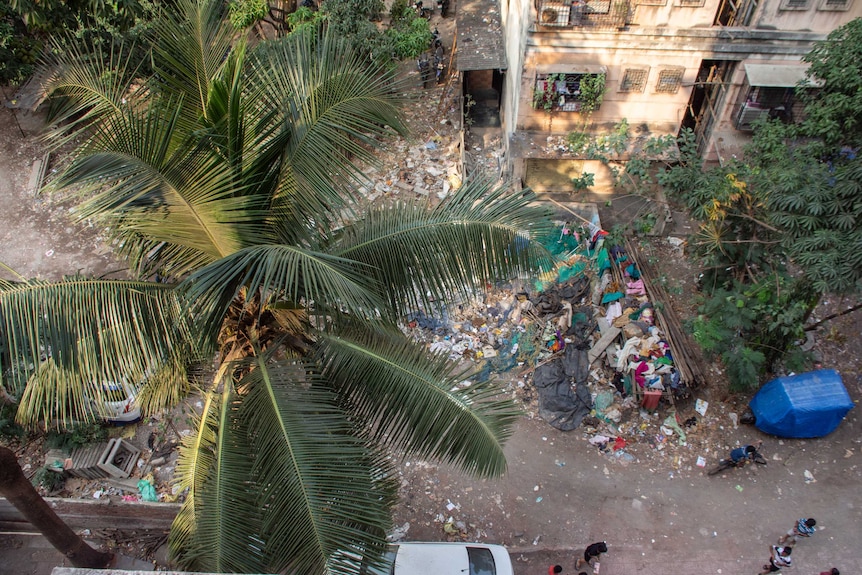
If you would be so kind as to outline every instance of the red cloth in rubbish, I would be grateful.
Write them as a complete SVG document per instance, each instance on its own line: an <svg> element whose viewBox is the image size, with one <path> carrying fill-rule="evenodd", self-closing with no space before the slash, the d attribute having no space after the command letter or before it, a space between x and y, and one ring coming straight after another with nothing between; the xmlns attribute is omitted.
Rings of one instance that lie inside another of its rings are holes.
<svg viewBox="0 0 862 575"><path fill-rule="evenodd" d="M626 442L624 438L620 437L616 437L616 438L612 447L613 451L615 451L623 449L626 447Z"/></svg>
<svg viewBox="0 0 862 575"><path fill-rule="evenodd" d="M649 370L649 366L646 361L641 361L635 369L635 373L634 377L636 382L641 388L645 387L646 382L645 378L643 374Z"/></svg>

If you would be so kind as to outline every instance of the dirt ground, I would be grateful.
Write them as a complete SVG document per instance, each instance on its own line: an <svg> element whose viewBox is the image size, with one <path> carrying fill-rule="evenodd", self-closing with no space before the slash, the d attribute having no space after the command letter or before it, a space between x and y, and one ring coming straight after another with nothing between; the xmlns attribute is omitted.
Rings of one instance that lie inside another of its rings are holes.
<svg viewBox="0 0 862 575"><path fill-rule="evenodd" d="M682 446L672 436L657 445L647 441L667 414L667 406L644 418L636 408L624 415L640 431L628 436L627 458L603 453L587 441L602 430L583 427L571 432L559 432L538 418L536 401L523 370L515 368L501 376L508 392L525 410L505 448L510 470L499 480L469 478L443 465L411 460L402 463L402 500L394 518L405 540L467 540L505 544L510 550L517 574L544 573L552 562L564 565L564 573L575 573L573 561L587 543L607 539L611 552L602 560L601 573L635 574L756 573L767 558L770 544L800 516L816 516L820 529L811 541L801 541L793 555L798 574L817 573L836 565L845 573L862 571L862 555L857 548L862 531L862 493L858 488L862 474L862 425L856 408L832 435L818 440L780 440L743 425L735 428L728 414L741 412L749 398L728 393L719 367L708 364L711 381L687 402L677 406L682 420L692 415L695 398L710 402L705 417ZM100 229L72 223L70 208L28 190L33 162L45 155L37 137L41 125L39 117L17 114L25 135L23 139L9 109L0 112L0 196L6 209L0 253L0 261L26 277L53 279L78 271L84 274L122 273L123 265L114 259ZM440 101L444 88L430 88L412 118L419 133L414 141L399 145L380 174L380 193L398 193L390 179L422 162L431 162L442 172L457 152L453 104ZM862 396L860 364L862 315L859 311L824 324L814 336L825 367L838 369L856 403ZM681 314L693 312L695 271L679 251L671 248L662 237L644 242L660 267L674 306ZM730 471L721 476L709 477L695 463L699 455L712 463L731 448L761 438L768 466ZM815 314L815 319L856 303L827 297ZM485 139L475 162L492 166L499 157ZM422 178L412 183L418 193L424 193ZM438 190L430 183L427 191L431 200ZM601 218L614 219L604 206Z"/></svg>

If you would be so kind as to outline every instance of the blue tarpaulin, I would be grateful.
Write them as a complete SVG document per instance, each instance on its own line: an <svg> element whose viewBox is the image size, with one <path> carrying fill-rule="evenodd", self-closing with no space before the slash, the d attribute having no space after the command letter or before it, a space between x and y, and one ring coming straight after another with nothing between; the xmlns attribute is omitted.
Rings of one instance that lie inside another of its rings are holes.
<svg viewBox="0 0 862 575"><path fill-rule="evenodd" d="M756 418L755 426L765 432L782 437L809 438L825 436L835 430L847 413L854 405L838 373L830 369L823 369L775 379L766 383L751 400L750 407Z"/></svg>

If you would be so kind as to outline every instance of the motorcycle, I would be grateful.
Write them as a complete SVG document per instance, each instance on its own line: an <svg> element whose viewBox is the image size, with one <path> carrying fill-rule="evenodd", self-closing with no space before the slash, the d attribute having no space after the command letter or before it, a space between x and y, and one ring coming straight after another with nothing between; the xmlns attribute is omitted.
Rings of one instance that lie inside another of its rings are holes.
<svg viewBox="0 0 862 575"><path fill-rule="evenodd" d="M744 458L736 462L729 458L720 460L718 464L706 473L710 476L716 475L727 469L734 467L742 468L750 461L762 465L766 465L767 461L756 448L750 457Z"/></svg>

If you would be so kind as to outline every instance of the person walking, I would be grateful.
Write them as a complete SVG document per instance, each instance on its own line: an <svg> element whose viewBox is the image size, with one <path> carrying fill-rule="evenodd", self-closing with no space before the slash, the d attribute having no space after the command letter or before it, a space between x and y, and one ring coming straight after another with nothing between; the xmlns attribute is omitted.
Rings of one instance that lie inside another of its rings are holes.
<svg viewBox="0 0 862 575"><path fill-rule="evenodd" d="M831 570L822 572L818 575L840 575L840 570L834 567Z"/></svg>
<svg viewBox="0 0 862 575"><path fill-rule="evenodd" d="M548 575L558 575L562 573L563 567L560 565L553 565L549 567L548 571Z"/></svg>
<svg viewBox="0 0 862 575"><path fill-rule="evenodd" d="M764 565L760 575L767 575L767 574L780 571L783 567L791 567L792 565L791 556L792 548L788 546L779 547L779 546L774 545L770 548L772 550L769 563Z"/></svg>
<svg viewBox="0 0 862 575"><path fill-rule="evenodd" d="M583 558L579 557L576 562L575 567L576 569L580 568L583 563L592 566L591 561L598 558L602 553L606 553L608 550L607 543L604 541L590 544L585 550Z"/></svg>
<svg viewBox="0 0 862 575"><path fill-rule="evenodd" d="M778 545L783 545L789 541L790 541L790 545L795 545L800 537L811 537L815 531L816 520L812 518L800 518L791 530L779 538Z"/></svg>

